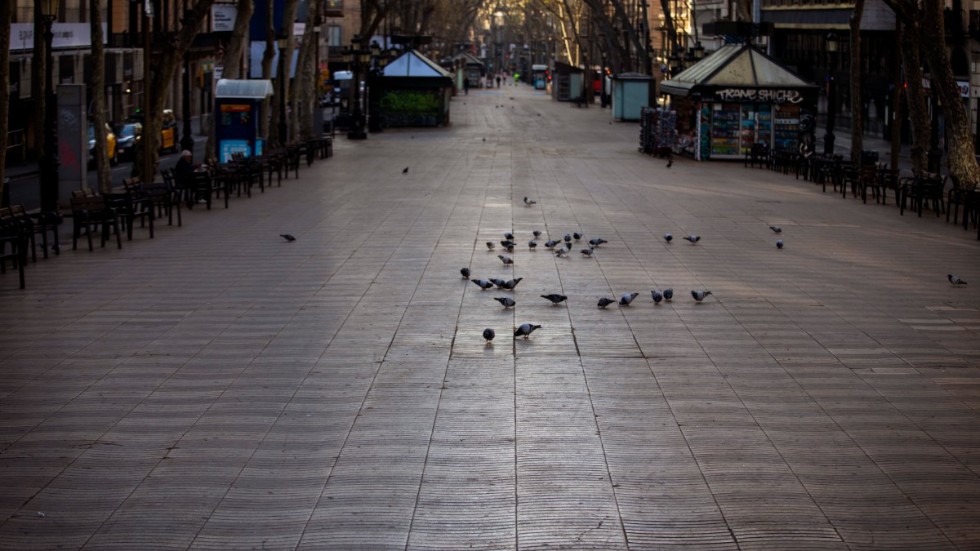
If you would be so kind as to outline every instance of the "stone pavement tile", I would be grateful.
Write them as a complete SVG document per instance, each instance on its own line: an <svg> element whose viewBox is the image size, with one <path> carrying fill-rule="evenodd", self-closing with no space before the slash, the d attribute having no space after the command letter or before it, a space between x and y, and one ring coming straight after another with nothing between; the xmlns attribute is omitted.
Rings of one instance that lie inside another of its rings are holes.
<svg viewBox="0 0 980 551"><path fill-rule="evenodd" d="M977 273L974 236L933 217L898 217L893 206L865 205L770 171L678 159L672 168L635 152L636 126L608 123L604 109L572 110L522 86L456 98L451 128L391 130L359 143L337 140L335 157L252 199L234 198L230 210L189 211L183 228L163 228L157 239L128 242L123 250L66 251L57 260L32 264L28 291L0 290L8 312L18 320L0 339L0 547L259 547L331 549L589 548L614 549L934 549L975 547L980 346L977 287L952 288L944 275ZM482 291L458 275L464 265L477 277L525 277L514 291ZM506 268L483 242L516 233L515 265ZM585 233L568 258L556 258L542 243L574 231ZM632 307L597 309L598 297L640 292ZM544 325L528 340L512 338L513 328L526 321ZM654 306L649 290L673 287L676 299ZM590 237L609 239L590 259L578 253ZM771 223L783 226L784 250L775 249ZM688 293L703 287L715 293L698 306ZM568 294L568 302L552 307L539 294ZM534 228L544 232L536 252L526 247ZM493 296L512 296L518 307L504 310ZM486 326L498 332L491 346L481 336ZM691 232L703 236L696 246L679 239Z"/></svg>

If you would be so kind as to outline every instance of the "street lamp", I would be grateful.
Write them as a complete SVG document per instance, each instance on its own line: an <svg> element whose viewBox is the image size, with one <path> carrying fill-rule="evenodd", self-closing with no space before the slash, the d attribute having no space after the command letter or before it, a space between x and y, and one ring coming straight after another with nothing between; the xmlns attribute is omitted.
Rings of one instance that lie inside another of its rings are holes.
<svg viewBox="0 0 980 551"><path fill-rule="evenodd" d="M182 94L182 112L183 124L182 128L183 136L180 141L181 150L193 151L194 140L191 134L191 117L190 94L190 55L185 53L183 63Z"/></svg>
<svg viewBox="0 0 980 551"><path fill-rule="evenodd" d="M377 110L378 98L374 97L376 91L375 87L381 85L381 80L384 76L384 69L389 62L394 57L392 54L393 50L383 50L377 43L373 43L371 49L373 56L373 69L371 72L371 78L368 79L368 88L369 98L367 102L368 112L368 127L371 132L382 132L383 128Z"/></svg>
<svg viewBox="0 0 980 551"><path fill-rule="evenodd" d="M59 163L56 143L57 139L56 113L57 105L52 68L53 64L52 46L53 42L53 23L57 18L60 0L40 0L40 10L44 26L44 38L46 55L45 88L44 147L43 153L39 160L41 210L45 212L58 210L59 190Z"/></svg>
<svg viewBox="0 0 980 551"><path fill-rule="evenodd" d="M367 134L364 129L365 125L364 115L361 104L360 83L361 69L367 67L370 62L371 56L371 51L357 47L359 38L355 38L351 46L344 52L344 60L351 65L353 76L352 83L354 95L354 102L353 111L351 115L351 129L347 132L348 139L355 140L362 140L367 138Z"/></svg>
<svg viewBox="0 0 980 551"><path fill-rule="evenodd" d="M279 105L279 115L278 132L280 145L285 145L288 140L288 133L286 107L286 87L285 83L288 73L286 66L285 52L289 41L289 36L284 34L278 37L279 77L279 92L280 96Z"/></svg>
<svg viewBox="0 0 980 551"><path fill-rule="evenodd" d="M835 136L833 132L835 127L836 109L836 84L834 75L836 56L839 47L838 36L833 32L829 32L826 37L826 48L828 55L828 72L826 77L827 85L827 113L826 134L824 140L824 155L834 155Z"/></svg>

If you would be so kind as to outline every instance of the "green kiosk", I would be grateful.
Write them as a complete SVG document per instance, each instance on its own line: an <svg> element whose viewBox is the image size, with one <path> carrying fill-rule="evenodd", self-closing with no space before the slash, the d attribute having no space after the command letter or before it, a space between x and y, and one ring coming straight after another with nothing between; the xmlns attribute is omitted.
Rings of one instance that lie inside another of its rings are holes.
<svg viewBox="0 0 980 551"><path fill-rule="evenodd" d="M214 123L218 163L223 164L229 162L235 153L241 153L247 156L261 156L263 148L263 141L259 134L259 114L261 102L273 92L270 80L242 80L222 79L217 82L215 93Z"/></svg>

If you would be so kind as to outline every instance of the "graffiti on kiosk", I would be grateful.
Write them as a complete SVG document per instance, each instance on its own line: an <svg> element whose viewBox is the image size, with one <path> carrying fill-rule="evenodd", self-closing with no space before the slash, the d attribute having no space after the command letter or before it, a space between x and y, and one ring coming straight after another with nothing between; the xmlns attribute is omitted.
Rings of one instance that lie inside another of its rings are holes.
<svg viewBox="0 0 980 551"><path fill-rule="evenodd" d="M767 89L752 89L730 88L717 91L716 95L720 101L730 101L777 103L799 103L804 100L799 90L775 89L771 90Z"/></svg>

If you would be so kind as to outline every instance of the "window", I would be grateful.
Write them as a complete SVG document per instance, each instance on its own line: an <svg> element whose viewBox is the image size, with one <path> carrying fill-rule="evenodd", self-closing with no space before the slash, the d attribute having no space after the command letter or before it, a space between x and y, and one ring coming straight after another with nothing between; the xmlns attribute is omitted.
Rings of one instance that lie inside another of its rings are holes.
<svg viewBox="0 0 980 551"><path fill-rule="evenodd" d="M342 27L338 25L329 25L327 28L326 39L327 37L327 45L331 47L340 47L343 45L342 36Z"/></svg>

